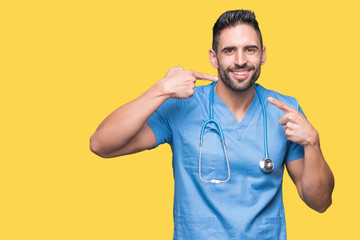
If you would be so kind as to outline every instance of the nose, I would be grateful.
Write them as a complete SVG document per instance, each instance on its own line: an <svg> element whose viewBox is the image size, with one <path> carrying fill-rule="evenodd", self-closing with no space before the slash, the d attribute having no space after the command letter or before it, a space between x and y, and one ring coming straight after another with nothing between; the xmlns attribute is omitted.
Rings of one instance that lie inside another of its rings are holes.
<svg viewBox="0 0 360 240"><path fill-rule="evenodd" d="M240 66L241 66L247 63L247 61L246 54L241 51L238 51L235 55L235 64L236 64Z"/></svg>

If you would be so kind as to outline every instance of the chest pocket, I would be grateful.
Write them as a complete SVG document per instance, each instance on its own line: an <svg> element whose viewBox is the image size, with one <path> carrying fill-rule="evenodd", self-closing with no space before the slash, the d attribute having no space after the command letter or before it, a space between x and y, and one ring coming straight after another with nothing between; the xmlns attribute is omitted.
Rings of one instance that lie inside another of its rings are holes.
<svg viewBox="0 0 360 240"><path fill-rule="evenodd" d="M214 178L219 179L227 179L228 173L226 158L222 142L219 134L215 127L209 126L205 131L201 153L201 173L204 180L210 180ZM198 132L186 130L184 131L183 140L183 147L184 152L182 162L182 164L188 172L192 172L199 173L200 140L200 127Z"/></svg>

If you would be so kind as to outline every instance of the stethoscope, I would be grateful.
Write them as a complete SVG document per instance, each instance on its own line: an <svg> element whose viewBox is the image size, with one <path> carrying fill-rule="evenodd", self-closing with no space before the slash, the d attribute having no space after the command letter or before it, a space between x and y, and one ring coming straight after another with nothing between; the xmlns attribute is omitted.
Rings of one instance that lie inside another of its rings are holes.
<svg viewBox="0 0 360 240"><path fill-rule="evenodd" d="M209 107L210 117L202 126L200 134L200 140L199 163L199 176L201 181L205 183L224 183L230 181L230 169L228 157L226 149L225 141L223 132L220 123L214 119L213 114L213 104L214 88L217 82L214 82L211 87L209 98ZM201 161L202 149L205 131L206 127L209 123L214 123L220 136L222 143L226 160L228 172L228 176L227 179L223 180L211 179L213 180L207 181L203 180L201 174ZM271 172L274 168L274 163L269 157L268 151L267 132L267 118L265 106L264 102L262 98L261 94L258 89L258 84L255 84L256 95L257 95L261 103L262 110L263 116L263 124L264 146L264 152L265 158L260 160L259 164L260 168L263 172L267 173Z"/></svg>

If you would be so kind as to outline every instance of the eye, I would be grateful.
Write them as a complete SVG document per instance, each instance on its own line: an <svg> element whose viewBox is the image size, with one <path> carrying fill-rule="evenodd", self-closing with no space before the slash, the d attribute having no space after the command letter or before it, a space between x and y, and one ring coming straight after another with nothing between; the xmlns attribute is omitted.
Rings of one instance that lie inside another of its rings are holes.
<svg viewBox="0 0 360 240"><path fill-rule="evenodd" d="M226 55L230 55L234 53L235 50L232 48L228 48L224 50L224 52Z"/></svg>
<svg viewBox="0 0 360 240"><path fill-rule="evenodd" d="M246 48L245 51L250 54L253 54L257 52L257 49L255 48Z"/></svg>

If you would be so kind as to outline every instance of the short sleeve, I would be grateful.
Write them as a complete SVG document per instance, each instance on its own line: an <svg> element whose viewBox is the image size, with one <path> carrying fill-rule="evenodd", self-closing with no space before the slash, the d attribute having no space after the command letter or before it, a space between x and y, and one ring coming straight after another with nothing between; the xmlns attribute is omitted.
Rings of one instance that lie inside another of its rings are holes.
<svg viewBox="0 0 360 240"><path fill-rule="evenodd" d="M166 143L170 143L172 138L172 133L171 126L177 110L176 111L177 108L175 99L169 99L162 104L151 116L147 121L146 123L149 125L153 132L155 136L156 140L156 147L161 144Z"/></svg>
<svg viewBox="0 0 360 240"><path fill-rule="evenodd" d="M304 147L300 144L295 143L290 141L290 146L289 144L288 150L285 157L285 163L287 163L291 161L299 159L304 157ZM297 110L306 117L300 106L297 103Z"/></svg>

